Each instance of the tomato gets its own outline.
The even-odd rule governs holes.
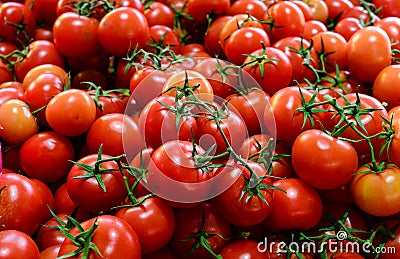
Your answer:
[[[310,6],[306,3],[302,1],[291,1],[295,4],[300,8],[304,16],[306,22],[309,21],[313,20],[313,15],[312,11],[311,6]]]
[[[356,174],[350,184],[350,188],[355,204],[362,210],[368,214],[381,217],[382,216],[388,216],[393,215],[399,212],[399,204],[400,200],[399,191],[400,186],[399,183],[399,168],[389,166],[388,168],[376,173]],[[371,170],[363,166],[356,171],[360,173]],[[374,189],[373,194],[367,191],[372,185]]]
[[[390,39],[383,29],[374,26],[370,26],[355,32],[349,41],[347,49],[348,67],[349,71],[356,77],[366,82],[373,82],[380,71],[387,66],[391,64],[391,52]]]
[[[42,219],[43,211],[45,209],[41,195],[35,184],[30,181],[27,177],[13,173],[6,174],[0,174],[0,184],[1,188],[0,203],[0,215],[3,215],[0,219],[0,231],[7,230],[18,230],[30,235],[32,235],[38,227]]]
[[[66,237],[65,236],[59,229],[53,227],[58,226],[60,226],[59,222],[54,218],[51,218],[45,222],[43,226],[40,227],[38,231],[36,236],[35,241],[38,246],[39,250],[42,251],[49,247],[62,244]],[[67,214],[63,213],[61,214],[57,214],[57,216],[62,222],[67,223],[68,219]]]
[[[49,208],[53,211],[55,207],[55,203],[54,196],[48,185],[41,181],[33,178],[30,178],[31,182],[33,182],[40,194],[42,198],[43,204],[48,208],[45,208],[42,212],[42,217],[41,223],[43,223],[52,217]]]
[[[263,46],[270,46],[270,42],[269,37],[263,29],[250,27],[245,27],[237,30],[233,32],[230,36],[225,42],[224,50],[225,54],[229,61],[237,65],[241,65],[245,60],[247,55],[257,50]]]
[[[97,71],[98,76],[99,74],[98,72],[104,73],[104,74],[108,72],[109,66],[111,65],[111,61],[114,62],[113,59],[114,58],[110,59],[110,54],[106,51],[104,49],[100,49],[99,53],[98,51],[94,56],[85,59],[79,58],[66,57],[66,63],[72,74],[76,74],[85,70],[93,71],[93,70]],[[103,79],[104,79],[104,76],[99,76]],[[97,78],[95,82],[99,82]]]
[[[265,259],[269,259],[270,257],[269,253],[267,252],[264,253],[260,251],[259,250],[258,242],[251,240],[245,239],[243,240],[237,240],[224,247],[220,254],[223,258],[238,259],[244,258]]]
[[[267,32],[272,44],[283,38],[291,36],[295,37],[300,36],[304,29],[305,22],[305,18],[303,13],[301,9],[295,4],[289,1],[281,1],[277,2],[268,8],[268,11],[264,15],[263,19],[267,22],[272,22],[272,24],[266,23],[264,24],[264,28]]]
[[[347,58],[346,54],[347,44],[346,40],[340,34],[333,32],[330,31],[326,32],[321,32],[316,35],[311,39],[314,43],[313,47],[317,53],[324,51],[324,53],[332,53],[326,55],[326,59],[325,66],[328,71],[335,71],[336,65],[342,70],[347,64]]]
[[[177,115],[166,107],[163,105],[168,105],[174,108],[175,102],[175,97],[169,96],[160,96],[147,104],[140,114],[139,121],[139,125],[140,133],[147,145],[155,149],[164,143],[171,140],[178,139],[190,141],[197,130],[197,125],[195,117],[185,116],[179,119],[178,123],[178,128],[176,128],[177,119]]]
[[[56,245],[47,248],[42,251],[41,251],[40,255],[40,259],[52,259],[57,258],[58,252],[59,254],[60,246],[62,245]]]
[[[251,175],[250,171],[246,168],[232,161],[227,163],[227,166],[217,169],[215,178],[220,174],[225,174],[223,185],[227,182],[234,182],[229,187],[220,194],[213,198],[213,204],[215,204],[219,212],[227,221],[236,226],[251,226],[260,223],[268,217],[271,212],[273,207],[272,198],[272,189],[264,188],[260,189],[259,192],[255,191],[253,192],[257,187],[253,189],[248,189],[249,185],[244,179],[250,180]],[[251,161],[246,161],[250,167],[258,177],[264,177],[267,173],[265,168],[261,165]],[[262,180],[260,184],[272,185],[272,181],[269,177]]]
[[[253,52],[245,59],[244,64],[246,64],[243,69],[251,75],[269,95],[272,95],[279,90],[289,85],[291,81],[293,69],[290,59],[286,56],[284,52],[276,48],[270,47],[264,47],[266,48],[261,48]]]
[[[157,25],[161,25],[166,26],[170,28],[172,28],[174,24],[174,12],[171,7],[160,2],[152,2],[144,12],[144,14],[149,24],[149,26]]]
[[[4,40],[18,45],[23,44],[27,44],[35,35],[36,21],[33,13],[31,9],[24,5],[20,3],[13,2],[9,2],[1,5],[0,10],[0,37]],[[23,30],[22,30],[17,26],[22,26]]]
[[[37,78],[28,85],[25,90],[26,100],[29,105],[31,110],[33,111],[41,110],[35,114],[36,118],[37,118],[40,125],[47,125],[45,114],[45,109],[42,109],[48,104],[52,98],[63,91],[64,87],[64,79],[55,74],[51,73],[44,73],[37,76]]]
[[[16,99],[26,102],[26,97],[24,92],[22,89],[10,87],[6,87],[8,88],[1,88],[0,91],[0,106],[3,104],[7,101],[12,99]]]
[[[194,259],[197,258],[214,258],[204,247],[200,246],[192,252],[190,252],[193,246],[201,240],[195,236],[196,233],[206,239],[209,244],[212,251],[216,254],[220,252],[222,248],[228,244],[232,236],[230,225],[227,221],[218,214],[218,213],[214,204],[207,202],[203,202],[195,207],[186,209],[177,209],[175,214],[176,220],[176,226],[171,241],[171,245],[174,250],[180,257],[185,257]]]
[[[335,19],[340,20],[344,12],[354,6],[351,2],[350,0],[325,0],[326,6],[327,4],[329,14],[328,15],[328,19],[334,20]]]
[[[321,21],[319,22],[326,23],[329,13],[328,8],[324,0],[302,0],[302,1],[307,3],[311,8],[314,20]]]
[[[377,8],[382,8],[381,14],[382,12],[382,17],[391,17],[389,16],[399,17],[400,15],[400,6],[398,1],[390,0],[373,0],[372,2],[376,7]]]
[[[149,254],[144,254],[142,257],[142,259],[157,259],[161,258],[166,259],[179,259],[175,252],[169,247],[171,246],[164,246],[164,247],[156,251]]]
[[[300,134],[296,139],[292,147],[292,162],[295,172],[301,179],[315,188],[324,189],[333,189],[338,188],[350,181],[358,166],[358,160],[357,153],[353,146],[348,142],[337,139],[319,130],[311,129]],[[310,156],[309,153],[310,152],[315,155]]]
[[[98,86],[102,87],[102,89],[107,89],[107,79],[105,75],[102,72],[95,69],[87,69],[80,71],[75,75],[74,76],[71,81],[71,88],[81,89],[85,90],[88,89],[89,84],[88,86],[87,82],[90,82]]]
[[[394,59],[395,61],[399,59],[400,57],[400,53],[393,53],[393,50],[400,50],[400,44],[399,46],[400,36],[400,18],[398,17],[387,17],[375,23],[376,26],[383,29],[388,35],[390,39],[391,43],[392,52],[394,55]]]
[[[204,149],[197,145],[194,148],[191,142],[185,141],[174,140],[164,143],[155,150],[151,157],[147,175],[147,183],[141,182],[143,185],[158,196],[171,201],[179,202],[192,203],[209,197],[211,189],[211,185],[205,182],[213,177],[213,172],[205,172],[200,168],[196,164],[195,158],[193,153],[195,148],[197,154],[201,156],[205,153]]]
[[[116,216],[128,222],[134,230],[139,239],[143,254],[148,254],[164,247],[170,240],[173,234],[175,226],[175,218],[173,210],[167,203],[167,202],[155,196],[147,198],[139,205],[120,209],[116,214]],[[143,199],[140,196],[138,200]],[[139,222],[142,224],[137,224]]]
[[[380,71],[376,77],[374,81],[373,88],[373,96],[381,102],[387,103],[387,109],[391,109],[400,104],[400,99],[398,99],[397,88],[392,87],[400,78],[400,65],[389,65]]]
[[[215,54],[218,54],[222,51],[221,46],[219,42],[219,35],[221,30],[225,25],[232,17],[232,16],[225,15],[218,18],[211,23],[209,28],[207,32],[205,33],[204,38],[204,46],[206,50],[211,56],[215,56]]]
[[[135,259],[141,259],[141,247],[137,235],[131,227],[126,221],[122,220],[117,217],[108,215],[102,215],[95,218],[91,219],[82,223],[82,227],[85,231],[91,229],[94,224],[98,224],[91,238],[91,242],[97,247],[101,256],[92,249],[89,250],[89,257],[98,259],[103,258],[114,259],[118,258]],[[60,248],[58,255],[58,257],[63,256],[79,248],[69,239],[65,239]],[[75,236],[82,232],[75,228],[70,233]],[[74,258],[82,258],[83,253],[79,252]]]
[[[21,100],[15,99],[11,99],[6,102],[0,106],[0,137],[4,140],[10,144],[20,144],[37,132],[38,128],[37,122],[29,109],[27,104]]]
[[[73,202],[79,207],[93,213],[98,213],[103,211],[107,211],[114,206],[118,206],[126,196],[127,192],[122,175],[118,168],[118,164],[114,161],[101,162],[98,170],[93,169],[93,173],[86,170],[75,163],[68,174],[67,185],[68,194]],[[92,154],[84,157],[77,161],[78,163],[93,167],[98,160],[98,154]],[[102,155],[101,159],[111,158],[108,155]],[[100,172],[105,169],[112,169],[112,171]],[[104,188],[100,185],[99,181],[103,182]],[[80,178],[77,176],[83,176],[86,175],[86,178]],[[101,179],[102,180],[98,180],[97,177]]]
[[[202,23],[206,23],[207,19],[207,15],[213,14],[216,15],[227,13],[230,7],[230,1],[228,0],[213,1],[211,0],[189,0],[187,3],[188,13],[192,16],[194,20],[199,22]]]
[[[102,18],[98,27],[98,40],[103,48],[112,54],[119,56],[125,56],[133,51],[136,47],[139,49],[144,47],[149,33],[149,26],[143,13],[132,7],[120,7],[108,13]]]
[[[45,40],[39,40],[33,42],[29,44],[28,49],[28,54],[19,62],[15,66],[15,73],[18,80],[23,81],[27,73],[32,69],[38,66],[46,64],[51,64],[60,67],[64,67],[64,61],[63,57],[60,52],[53,43]]]
[[[258,19],[262,19],[264,15],[267,11],[267,7],[263,2],[250,0],[238,0],[233,3],[230,7],[228,12],[230,15],[243,14],[247,13],[252,16]]]
[[[307,62],[315,69],[318,69],[318,56],[315,49],[311,48],[309,52],[305,55],[300,53],[305,50],[309,48],[311,44],[308,40],[303,39],[300,37],[287,37],[280,40],[272,46],[279,49],[285,53],[289,58],[292,65],[292,78],[291,82],[302,82],[305,80],[313,81],[316,76],[314,72],[302,63]]]
[[[97,119],[105,115],[115,113],[120,113],[120,114],[124,113],[125,107],[125,105],[123,101],[118,95],[111,92],[103,91],[102,90],[100,94],[95,90],[92,90],[88,91],[89,95],[95,100],[97,98],[96,103],[97,101],[96,108],[96,119]]]
[[[328,31],[328,30],[325,24],[319,21],[315,20],[310,20],[305,23],[304,29],[302,35],[303,38],[307,40],[309,40],[316,35],[321,32],[325,32]]]
[[[357,31],[361,29],[362,29],[362,25],[358,19],[350,17],[346,18],[345,18],[339,21],[334,28],[334,32],[335,32],[341,35],[345,38],[346,41],[349,41],[352,35]]]
[[[69,82],[70,78],[66,71],[63,68],[56,65],[50,64],[45,64],[43,65],[35,66],[35,67],[28,71],[24,77],[22,84],[23,85],[23,89],[26,90],[30,84],[31,82],[35,81],[37,77],[38,77],[42,74],[53,74],[57,75],[60,79],[62,79],[63,83],[66,84]]]
[[[293,229],[300,230],[307,230],[317,225],[322,215],[323,209],[321,200],[315,189],[301,180],[296,178],[289,178],[280,180],[274,182],[273,186],[277,187],[283,190],[283,191],[278,190],[273,192],[273,196],[272,200],[273,204],[272,211],[269,217],[263,222],[266,228],[272,231],[293,230]]]
[[[38,248],[32,238],[26,234],[22,232],[15,230],[5,230],[0,232],[0,258],[17,258],[36,259],[40,259],[40,254]]]
[[[47,131],[49,132],[41,132],[32,136],[24,142],[20,150],[20,163],[25,173],[30,177],[41,180],[46,183],[50,183],[58,181],[67,175],[72,165],[68,160],[74,160],[75,156],[74,149],[69,139],[55,132]]]
[[[54,25],[53,24],[57,17],[57,12],[56,14],[57,8],[58,0],[27,0],[29,1],[25,1],[25,5],[29,7],[32,11],[35,17],[37,22],[41,24],[52,25]]]
[[[45,111],[47,121],[51,128],[62,135],[69,136],[77,136],[86,132],[95,120],[96,112],[96,107],[92,98],[84,91],[76,89],[71,89],[60,93],[53,97],[48,104]]]

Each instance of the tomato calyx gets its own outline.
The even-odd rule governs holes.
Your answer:
[[[4,24],[11,26],[15,28],[15,34],[18,36],[22,34],[26,41],[22,41],[19,37],[17,39],[21,46],[25,47],[27,42],[28,42],[32,40],[28,34],[26,27],[28,24],[24,22],[24,18],[22,17],[20,21],[18,23],[14,23],[9,21],[6,19],[4,20]]]
[[[379,13],[381,12],[383,7],[376,8],[376,6],[372,3],[368,2],[364,0],[359,0],[360,6],[367,12],[368,18],[366,18],[366,20],[361,17],[360,18],[360,23],[362,27],[367,27],[372,25],[376,22],[376,18]]]
[[[22,62],[28,54],[29,50],[29,47],[25,47],[21,50],[18,49],[13,51],[6,55],[0,54],[0,58],[2,61],[10,71],[14,71],[14,68],[16,64]]]
[[[260,42],[262,46],[262,50],[263,49],[261,54],[254,54],[256,55],[249,54],[245,54],[245,56],[247,56],[253,59],[245,63],[240,66],[242,68],[250,66],[250,67],[253,66],[258,65],[259,67],[261,78],[264,78],[264,73],[265,73],[264,69],[264,65],[267,63],[275,62],[279,62],[279,60],[273,58],[269,58],[267,54],[266,53],[266,47],[264,43],[262,42]]]
[[[215,258],[218,259],[222,259],[222,257],[221,256],[216,254],[212,249],[208,240],[210,238],[214,236],[217,236],[222,239],[225,239],[221,234],[208,232],[205,229],[206,221],[204,209],[202,209],[202,216],[200,229],[195,233],[191,236],[185,239],[181,240],[183,242],[192,240],[193,239],[195,240],[193,245],[189,252],[185,255],[188,255],[194,253],[199,247],[203,247],[208,252]]]
[[[91,17],[95,17],[97,15],[103,15],[98,11],[103,11],[107,13],[115,9],[115,5],[107,0],[93,0],[89,1],[73,1],[69,3],[65,4],[73,6],[74,11],[81,16]]]

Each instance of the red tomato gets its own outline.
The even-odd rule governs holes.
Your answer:
[[[23,89],[11,87],[7,87],[3,88],[0,88],[0,106],[6,102],[7,101],[12,99],[16,99],[26,102],[26,97],[24,92]]]
[[[341,17],[345,11],[353,7],[354,6],[350,0],[325,0],[325,2],[328,8],[329,16],[328,14],[328,19],[334,20],[335,19],[340,20]]]
[[[15,230],[5,230],[0,232],[0,258],[13,258],[36,259],[40,259],[40,254],[38,248],[32,238],[26,234],[22,232]]]
[[[38,231],[36,236],[35,241],[38,246],[40,251],[42,251],[49,247],[62,244],[66,237],[65,236],[58,228],[53,228],[56,226],[60,226],[59,222],[54,218],[51,218],[45,222],[43,226],[40,227]],[[63,214],[57,214],[57,216],[62,222],[67,223],[68,219],[66,216],[69,214],[61,213]]]
[[[86,231],[93,227],[94,223],[96,225],[91,241],[98,249],[101,256],[92,249],[89,250],[88,257],[95,259],[105,258],[110,259],[118,259],[122,258],[131,259],[141,259],[141,249],[138,237],[129,224],[125,221],[114,216],[106,215],[102,215],[95,218],[91,219],[82,223],[82,228]],[[78,247],[68,237],[61,245],[58,257],[65,255],[78,249]],[[79,229],[75,228],[70,233],[71,235],[76,236],[81,232]],[[82,258],[82,251],[77,253],[76,258]]]
[[[393,53],[393,50],[400,50],[400,18],[398,17],[387,17],[375,23],[376,26],[383,29],[388,35],[390,39],[391,42],[392,54],[394,54],[394,61],[400,59],[400,53]]]
[[[321,32],[324,32],[328,31],[328,30],[325,24],[319,21],[315,20],[310,20],[305,23],[304,29],[302,35],[303,38],[307,40],[311,40],[314,36]]]
[[[42,65],[36,66],[27,72],[22,82],[23,88],[25,91],[31,83],[32,82],[36,80],[36,78],[43,74],[53,74],[57,75],[60,79],[62,79],[63,83],[66,84],[68,83],[70,79],[69,75],[63,68],[56,65],[50,64],[46,64]]]
[[[244,71],[248,72],[261,86],[269,95],[272,95],[279,90],[289,85],[291,81],[293,68],[290,59],[286,56],[284,52],[276,48],[270,47],[264,47],[266,48],[261,48],[253,52],[245,59],[244,64]]]
[[[37,132],[38,128],[37,122],[29,109],[27,104],[21,100],[15,99],[11,99],[6,102],[0,106],[0,137],[4,140],[10,144],[22,144],[24,141]]]
[[[251,0],[239,0],[235,2],[230,6],[228,14],[232,15],[243,14],[247,13],[254,17],[258,19],[262,19],[264,15],[267,11],[267,7],[263,2]]]
[[[149,28],[149,33],[145,48],[147,51],[155,53],[159,52],[161,50],[158,48],[164,48],[168,45],[173,52],[179,55],[181,44],[177,33],[169,27],[164,25],[154,25]]]
[[[107,211],[114,206],[118,206],[126,196],[127,192],[121,172],[119,171],[118,164],[114,161],[109,161],[100,163],[98,171],[94,170],[95,164],[98,160],[98,154],[93,154],[84,157],[77,161],[78,163],[93,167],[93,172],[86,171],[86,170],[75,163],[68,174],[67,185],[68,194],[73,202],[79,207],[95,214],[103,211]],[[101,159],[108,159],[110,156],[102,154]],[[102,169],[111,169],[113,171],[101,172]],[[78,178],[86,175],[86,178]],[[101,181],[104,187],[99,183]],[[102,180],[98,180],[97,177],[101,179]]]
[[[357,31],[361,29],[362,29],[362,25],[358,19],[351,17],[347,17],[349,18],[345,18],[339,21],[334,28],[334,32],[335,32],[341,35],[345,38],[346,41],[349,41],[352,35]]]
[[[316,190],[301,180],[296,178],[285,179],[279,180],[273,183],[273,186],[277,187],[283,190],[282,192],[278,190],[273,192],[273,197],[272,202],[274,203],[270,216],[263,222],[266,228],[273,231],[292,230],[294,229],[299,230],[307,230],[317,225],[322,215],[323,209],[321,200]]]
[[[229,16],[225,15],[227,16],[222,16],[218,18],[211,23],[209,28],[207,32],[205,33],[204,38],[204,46],[206,50],[211,56],[215,56],[215,54],[219,54],[221,51],[221,46],[219,42],[220,39],[219,36],[221,30],[225,25],[232,17],[233,16]]]
[[[144,202],[139,205],[120,209],[115,215],[129,223],[137,235],[142,249],[142,254],[148,254],[164,247],[170,240],[173,234],[175,226],[175,218],[173,210],[167,203],[167,202],[155,196],[144,199]],[[138,200],[142,199],[144,197],[139,197]]]
[[[45,209],[41,195],[35,184],[33,183],[26,177],[15,173],[8,173],[6,174],[0,174],[0,186],[1,190],[0,201],[0,216],[0,231],[7,230],[18,230],[24,232],[29,235],[32,235],[38,227],[41,222],[42,216]]]
[[[269,253],[267,252],[264,253],[259,250],[259,243],[255,241],[246,239],[244,240],[237,240],[224,247],[220,254],[223,258],[238,259],[244,258],[259,259],[269,259],[270,257]]]
[[[42,198],[43,204],[47,207],[43,210],[41,223],[43,223],[49,219],[50,219],[52,215],[51,214],[49,208],[54,211],[55,207],[55,203],[54,196],[52,192],[49,187],[43,182],[39,180],[33,178],[29,179],[34,183]]]
[[[151,2],[150,4],[144,12],[144,14],[149,24],[149,26],[157,25],[161,25],[166,26],[172,28],[174,25],[174,14],[175,14],[171,7],[163,3],[159,2],[155,1],[157,2]]]
[[[374,81],[372,91],[373,89],[373,96],[381,102],[385,102],[387,105],[387,109],[391,109],[400,104],[398,89],[397,87],[392,87],[398,83],[400,79],[400,65],[389,65],[380,71],[376,77]]]
[[[144,47],[149,33],[149,27],[146,18],[143,13],[132,7],[120,7],[110,12],[102,18],[98,27],[98,40],[103,48],[112,54],[119,56],[125,56],[133,51],[136,47],[139,49]]]
[[[142,257],[142,259],[157,259],[161,258],[166,259],[179,259],[175,252],[169,247],[171,246],[166,246],[156,251],[149,254],[144,254]]]
[[[53,97],[48,104],[45,112],[47,121],[50,127],[55,131],[66,136],[77,136],[86,132],[95,120],[96,112],[96,107],[92,98],[84,91],[76,89],[71,89],[60,93]]]
[[[267,32],[272,44],[283,38],[291,36],[295,37],[300,36],[304,29],[305,22],[305,18],[303,13],[301,9],[295,4],[289,1],[279,1],[274,4],[268,8],[268,12],[265,13],[263,18],[267,23],[264,24],[264,28]],[[269,24],[269,22],[273,24]]]
[[[216,15],[227,13],[230,7],[230,1],[228,0],[212,1],[214,0],[189,0],[187,3],[188,13],[192,16],[194,20],[199,22],[202,23],[206,23],[207,19],[207,15],[213,14]]]
[[[363,166],[358,169],[357,174],[353,178],[350,184],[350,188],[355,204],[363,211],[371,215],[380,217],[393,215],[400,212],[400,172],[398,168],[391,166],[376,173],[364,173],[371,170],[364,166]],[[374,192],[369,192],[370,188],[373,188]]]
[[[296,139],[292,147],[292,161],[293,167],[297,175],[304,181],[314,187],[320,189],[333,189],[338,188],[350,181],[358,166],[358,160],[357,153],[353,146],[348,142],[337,139],[319,130],[311,129],[300,134]],[[312,152],[312,156],[308,155]]]
[[[175,213],[176,221],[176,225],[173,236],[171,240],[171,246],[180,257],[187,255],[188,258],[197,259],[203,258],[206,259],[216,258],[201,245],[191,253],[191,250],[194,245],[200,241],[200,237],[196,237],[196,233],[206,239],[212,251],[217,254],[221,251],[223,247],[227,245],[232,237],[230,224],[218,214],[218,213],[214,204],[207,202],[203,202],[195,207],[184,209],[177,209]]]
[[[25,5],[29,7],[32,11],[35,16],[37,22],[41,24],[52,25],[56,19],[57,15],[56,11],[57,11],[58,0],[27,0],[29,1],[25,1]]]
[[[72,166],[70,160],[74,160],[75,154],[73,147],[69,139],[55,132],[48,131],[38,133],[32,136],[24,142],[20,150],[20,163],[25,173],[30,177],[41,180],[46,183],[51,183],[60,180],[66,176]]]
[[[400,17],[400,4],[398,1],[392,0],[373,0],[372,2],[376,7],[377,8],[382,8],[382,16],[384,17],[388,17],[392,16],[396,17]]]
[[[53,259],[57,258],[58,252],[59,254],[60,246],[62,245],[56,245],[46,248],[45,250],[41,251],[40,255],[40,259]]]
[[[328,18],[328,8],[324,0],[303,0],[302,1],[307,3],[311,8],[314,20],[320,21],[321,22],[325,24]]]
[[[223,185],[227,182],[234,182],[229,187],[220,194],[213,198],[213,204],[215,204],[218,211],[227,221],[236,226],[252,226],[260,223],[268,217],[271,212],[273,207],[272,198],[273,189],[266,188],[262,188],[257,191],[258,186],[249,187],[250,183],[248,183],[244,180],[250,180],[251,174],[249,170],[243,166],[236,163],[231,160],[227,162],[227,166],[217,169],[215,178],[220,174],[225,174]],[[261,165],[251,161],[246,161],[250,167],[258,177],[264,177],[267,173],[266,169]],[[269,177],[262,180],[260,184],[272,185],[272,181]]]
[[[90,82],[98,86],[102,87],[102,89],[107,89],[107,79],[105,75],[101,71],[94,69],[87,69],[80,71],[72,78],[71,83],[71,88],[81,89],[85,90],[88,89],[89,85],[88,86],[87,82]]]
[[[356,77],[366,82],[373,82],[382,69],[391,64],[391,52],[390,39],[383,29],[374,26],[370,26],[355,32],[349,41],[347,49],[348,67],[349,71]]]

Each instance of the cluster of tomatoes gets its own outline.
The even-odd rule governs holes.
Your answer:
[[[400,211],[400,76],[400,0],[294,0],[286,1],[236,0],[149,0],[21,0],[0,3],[0,141],[2,163],[0,177],[0,258],[203,258],[397,258],[400,251],[399,215]],[[289,243],[301,244],[309,242],[319,245],[316,249],[295,250]]]

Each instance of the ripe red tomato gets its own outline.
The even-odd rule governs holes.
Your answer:
[[[160,51],[161,50],[156,48],[165,48],[167,45],[176,54],[180,53],[181,44],[177,33],[169,27],[164,25],[154,25],[149,28],[149,33],[145,48],[147,51],[151,52],[156,53]]]
[[[155,1],[157,2],[151,2],[150,4],[144,12],[144,14],[149,25],[150,26],[157,25],[161,25],[166,26],[170,28],[172,28],[174,24],[174,12],[171,7],[161,2]]]
[[[24,102],[27,102],[25,94],[22,88],[6,87],[2,88],[0,88],[0,106],[7,101],[12,99],[16,99],[20,100]]]
[[[398,1],[392,0],[373,0],[372,2],[376,7],[377,8],[382,8],[381,14],[382,12],[382,17],[391,17],[391,16],[395,17],[399,17],[400,15],[400,4]]]
[[[380,71],[387,66],[391,64],[391,50],[390,39],[384,30],[375,26],[370,26],[355,32],[348,42],[347,50],[348,68],[351,73],[356,77],[366,82],[373,82]]]
[[[50,127],[55,131],[66,136],[77,136],[86,132],[95,120],[96,112],[96,107],[92,98],[84,91],[76,89],[71,89],[60,93],[53,97],[48,104],[45,111],[47,121]]]
[[[313,129],[304,132],[299,135],[294,142],[292,148],[292,161],[293,167],[297,175],[304,181],[314,187],[320,189],[333,189],[338,188],[350,181],[358,166],[358,160],[357,153],[353,146],[348,142],[337,139],[319,130]],[[312,152],[312,156],[308,155]]]
[[[62,79],[63,84],[67,84],[68,83],[70,79],[69,75],[63,68],[56,65],[50,64],[42,64],[44,65],[39,65],[29,70],[26,74],[23,79],[22,86],[23,84],[23,89],[26,90],[31,83],[32,82],[36,80],[36,78],[43,74],[52,74],[56,75],[61,79]]]
[[[55,132],[48,131],[38,133],[32,136],[24,142],[20,150],[20,162],[23,170],[28,176],[42,181],[46,183],[51,183],[62,179],[67,175],[72,165],[68,160],[74,160],[75,154],[72,144],[69,139]]]
[[[204,46],[206,50],[211,56],[215,56],[215,54],[219,54],[221,51],[221,46],[219,42],[220,39],[219,36],[221,30],[225,25],[232,17],[232,16],[225,15],[218,18],[211,23],[209,28],[205,35],[204,36]]]
[[[149,27],[146,18],[143,13],[132,7],[120,7],[108,13],[102,18],[98,27],[98,39],[102,47],[110,53],[119,56],[125,56],[133,51],[136,47],[139,49],[144,47],[149,34]]]
[[[349,41],[352,35],[357,31],[361,29],[362,29],[362,25],[359,19],[351,17],[347,17],[339,21],[334,28],[334,32],[335,32],[343,36],[346,41]]]
[[[0,232],[0,258],[16,258],[33,259],[37,259],[41,258],[40,255],[39,250],[32,238],[26,234],[20,231],[16,230],[5,230]]]
[[[175,218],[173,209],[168,205],[166,201],[158,197],[154,196],[144,200],[144,202],[136,206],[123,208],[118,211],[115,216],[119,217],[129,223],[137,235],[142,249],[142,254],[148,254],[164,247],[170,240],[173,234],[175,226]],[[144,197],[139,197],[138,200],[142,199]]]
[[[278,190],[273,192],[273,197],[272,202],[274,204],[270,215],[264,222],[264,226],[269,230],[274,231],[291,230],[295,229],[300,230],[307,230],[317,225],[322,215],[323,209],[321,200],[316,190],[301,180],[296,178],[289,178],[280,180],[274,182],[273,186],[277,187],[283,190],[282,192]]]
[[[233,3],[230,7],[228,12],[230,15],[243,14],[247,13],[254,17],[258,19],[262,19],[264,15],[267,11],[267,5],[265,5],[265,3],[259,1],[247,0],[240,0],[233,2]]]
[[[102,162],[99,167],[99,171],[102,169],[113,169],[113,171],[103,172],[89,172],[75,163],[68,174],[67,185],[68,194],[76,206],[84,209],[95,214],[103,211],[107,211],[114,206],[118,206],[126,196],[127,192],[121,172],[119,171],[118,164],[114,161],[109,161],[105,162]],[[93,154],[84,157],[77,161],[79,163],[87,166],[94,167],[96,162],[98,161],[98,154]],[[111,158],[108,155],[102,155],[101,159]],[[78,178],[80,177],[89,174],[89,177],[85,178]],[[99,183],[100,180],[104,186]],[[96,179],[98,176],[101,180]]]
[[[0,200],[0,216],[0,231],[7,230],[18,230],[24,232],[29,235],[32,235],[38,227],[42,220],[43,210],[48,209],[44,206],[42,198],[35,184],[33,183],[26,177],[15,173],[9,173],[5,174],[0,174],[0,187],[1,191]]]
[[[201,23],[206,23],[207,19],[207,15],[212,14],[217,15],[227,13],[229,9],[230,5],[230,1],[228,0],[213,1],[211,0],[190,0],[187,2],[187,6],[189,14],[193,17],[193,19]]]
[[[58,226],[60,226],[59,222],[54,218],[52,218],[43,223],[45,224],[44,225],[40,227],[38,231],[36,236],[35,241],[40,251],[42,251],[49,247],[62,244],[66,237],[65,236],[59,229],[53,227]],[[68,219],[66,216],[69,214],[61,213],[63,214],[57,214],[57,216],[62,222],[67,223]]]
[[[316,35],[321,32],[325,32],[328,31],[328,30],[325,24],[319,21],[315,20],[310,20],[305,23],[304,29],[302,35],[303,38],[307,40],[309,40]]]
[[[52,215],[51,214],[49,208],[54,211],[55,207],[55,203],[54,196],[48,185],[41,181],[33,178],[30,178],[31,182],[34,183],[34,184],[36,188],[39,192],[42,199],[43,203],[46,208],[42,211],[42,217],[41,223],[43,223],[49,219],[50,219]]]
[[[95,259],[105,258],[112,259],[118,259],[122,258],[131,259],[141,259],[141,249],[138,237],[129,224],[125,221],[117,217],[108,215],[102,215],[95,218],[91,219],[82,223],[82,228],[86,231],[93,227],[95,223],[97,226],[90,241],[97,247],[101,256],[92,249],[89,250],[88,257]],[[65,255],[78,249],[78,248],[68,237],[61,245],[58,257]],[[74,228],[70,233],[71,235],[76,236],[81,232],[78,228]],[[76,257],[81,259],[82,251],[77,253]]]
[[[350,0],[325,0],[326,6],[327,4],[329,14],[328,15],[328,19],[334,20],[335,19],[340,20],[340,19],[344,12],[353,7],[354,6]]]
[[[400,50],[400,18],[398,17],[386,17],[381,20],[376,22],[375,25],[380,28],[381,28],[387,33],[389,37],[391,42],[392,54],[394,54],[394,61],[398,60],[400,57],[400,53],[393,53],[393,50]]]
[[[392,87],[400,80],[399,76],[400,74],[400,65],[389,65],[381,70],[374,80],[373,86],[372,91],[373,89],[373,96],[381,102],[387,103],[387,109],[391,109],[400,104],[399,93],[397,93],[398,89],[396,87]]]

